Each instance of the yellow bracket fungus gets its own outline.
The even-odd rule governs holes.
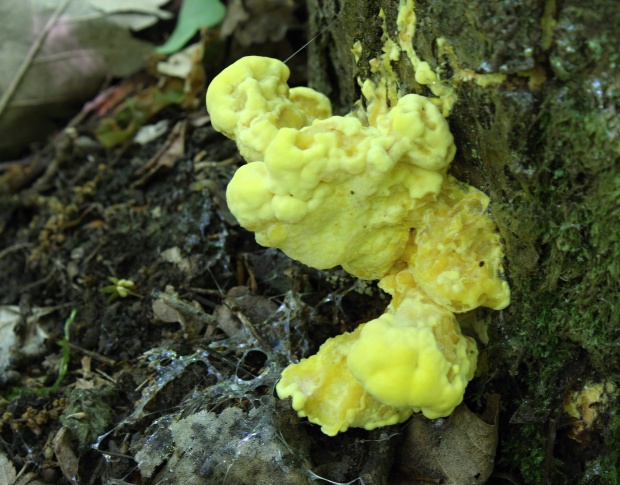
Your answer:
[[[285,369],[277,388],[278,396],[283,399],[291,397],[293,407],[300,417],[308,417],[310,422],[320,425],[323,432],[331,437],[351,427],[361,427],[368,429],[394,424],[404,421],[415,411],[411,408],[397,408],[381,402],[373,397],[349,370],[347,361],[350,350],[359,341],[364,323],[354,331],[327,340],[321,347],[317,354]]]
[[[207,105],[214,128],[234,140],[248,163],[237,170],[226,191],[229,208],[242,226],[255,232],[259,244],[279,248],[292,258],[322,270],[340,265],[350,273],[362,279],[380,279],[379,286],[393,297],[384,314],[352,331],[325,341],[317,354],[285,368],[276,389],[281,398],[292,398],[293,409],[332,436],[351,427],[373,428],[401,422],[417,411],[432,419],[449,415],[460,402],[476,368],[477,348],[474,339],[462,335],[455,315],[483,306],[501,310],[510,303],[510,290],[503,276],[501,242],[488,212],[489,200],[485,194],[451,177],[446,172],[457,151],[445,117],[454,103],[453,90],[439,81],[428,64],[418,58],[409,46],[415,30],[406,20],[414,17],[412,0],[402,2],[398,23],[398,45],[409,55],[420,83],[429,84],[432,92],[444,98],[431,99],[412,93],[397,98],[394,81],[386,78],[399,47],[385,35],[384,55],[374,60],[379,83],[366,80],[361,90],[367,99],[367,111],[332,117],[328,98],[309,88],[288,88],[288,67],[274,59],[246,56],[215,77],[207,92]]]
[[[391,118],[391,112],[379,118],[380,127],[364,126],[358,118],[333,116],[302,128],[281,128],[272,138],[264,153],[264,162],[254,162],[240,168],[228,187],[227,196],[229,207],[241,225],[255,232],[257,240],[262,245],[280,248],[289,256],[315,268],[324,269],[340,265],[359,278],[374,279],[382,277],[403,254],[412,228],[421,216],[423,207],[436,198],[441,188],[443,177],[441,173],[426,167],[444,168],[454,156],[453,142],[445,121],[434,105],[417,95],[409,95],[401,99]],[[415,143],[402,138],[406,123],[415,134]]]
[[[436,418],[449,415],[461,401],[467,384],[474,374],[477,356],[477,348],[473,339],[462,336],[454,314],[434,302],[422,291],[413,286],[406,293],[398,306],[392,304],[382,316],[365,324],[358,340],[350,349],[347,362],[349,371],[375,399],[398,410],[411,409],[416,412],[422,412],[427,418]]]
[[[227,68],[213,80],[207,94],[207,103],[210,108],[211,121],[214,128],[237,142],[240,153],[248,161],[262,160],[265,149],[281,127],[300,128],[309,124],[316,118],[326,118],[331,116],[331,103],[325,95],[306,87],[288,89],[287,82],[290,72],[287,66],[278,60],[255,56],[249,56]]]

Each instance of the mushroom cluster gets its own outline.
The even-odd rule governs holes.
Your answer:
[[[332,436],[351,427],[373,428],[401,422],[417,411],[430,418],[449,415],[462,400],[466,386],[475,372],[477,353],[475,340],[462,334],[454,314],[485,306],[500,310],[509,304],[510,290],[502,275],[502,247],[496,228],[488,212],[489,198],[484,194],[446,174],[456,151],[447,121],[427,97],[411,94],[401,97],[395,106],[376,116],[332,116],[328,98],[310,88],[288,88],[288,67],[278,60],[260,57],[245,57],[223,71],[212,81],[207,94],[207,105],[214,128],[236,141],[241,154],[249,163],[239,168],[227,188],[227,199],[230,210],[241,225],[255,233],[258,244],[279,248],[290,257],[320,270],[340,265],[355,277],[380,280],[379,286],[393,296],[386,313],[350,332],[328,340],[315,355],[285,369],[276,390],[281,398],[291,397],[294,410]]]

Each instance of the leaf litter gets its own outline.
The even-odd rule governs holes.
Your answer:
[[[105,12],[98,7],[97,2],[64,0],[32,0],[21,2],[3,2],[0,6],[0,17],[8,19],[0,33],[0,45],[4,54],[0,58],[0,129],[3,134],[0,144],[0,154],[17,154],[25,144],[34,139],[42,139],[50,133],[55,119],[65,117],[69,105],[82,102],[96,94],[107,76],[125,76],[139,70],[146,55],[152,51],[153,45],[132,36],[130,30],[142,28],[161,17],[163,11],[157,10],[160,0],[143,0],[136,10],[129,11],[109,8]]]

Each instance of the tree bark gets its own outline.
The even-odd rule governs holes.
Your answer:
[[[501,393],[503,405],[496,470],[520,477],[526,483],[617,483],[620,458],[620,409],[616,400],[620,365],[620,165],[620,124],[617,111],[620,98],[620,8],[615,0],[583,2],[576,0],[520,0],[465,2],[461,0],[418,0],[415,5],[416,31],[413,43],[416,53],[457,90],[458,99],[448,119],[459,151],[451,167],[452,174],[486,192],[492,199],[492,213],[504,238],[507,272],[513,295],[510,308],[492,314],[489,345],[482,353],[489,369],[469,386],[470,399],[481,398],[493,392]],[[384,9],[388,35],[395,38],[398,3],[393,0],[309,0],[310,25],[315,34],[329,26],[310,46],[309,70],[311,86],[329,95],[338,113],[346,113],[360,96],[358,81],[369,76],[368,61],[381,54],[383,20],[377,16]],[[430,95],[427,88],[416,83],[407,55],[392,64],[400,82],[411,92]],[[569,401],[579,399],[578,414],[588,408],[597,414],[590,426],[580,428],[566,411]],[[362,56],[356,64],[350,49],[357,40],[362,44]],[[475,82],[494,74],[506,76],[501,83]],[[452,58],[437,46],[440,37],[452,47]],[[595,388],[604,390],[596,397],[587,390]],[[473,73],[470,79],[456,73]]]

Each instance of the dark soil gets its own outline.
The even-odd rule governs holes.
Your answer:
[[[8,354],[0,376],[3,397],[0,445],[17,470],[50,483],[71,483],[69,470],[77,471],[78,483],[155,483],[140,474],[135,458],[139,445],[154,434],[148,428],[164,416],[177,418],[202,410],[219,412],[228,407],[255,409],[263,396],[271,396],[280,367],[315,350],[322,341],[380,313],[385,305],[373,286],[362,285],[341,271],[318,272],[291,261],[278,252],[257,246],[252,235],[239,227],[226,206],[224,189],[241,160],[233,143],[215,132],[209,123],[192,123],[206,114],[202,107],[192,111],[169,107],[155,118],[184,124],[184,155],[146,176],[144,168],[163,145],[172,131],[143,146],[130,142],[113,149],[103,149],[93,137],[94,114],[60,133],[50,145],[20,162],[6,165],[0,183],[0,296],[3,311],[14,317],[3,338],[14,330],[17,340]],[[65,340],[64,325],[73,309],[77,313]],[[256,383],[240,390],[232,385],[240,379]],[[64,362],[68,373],[55,385]],[[295,415],[284,405],[282,409],[290,419]],[[68,341],[64,360],[60,345]],[[270,368],[270,378],[260,378]]]

